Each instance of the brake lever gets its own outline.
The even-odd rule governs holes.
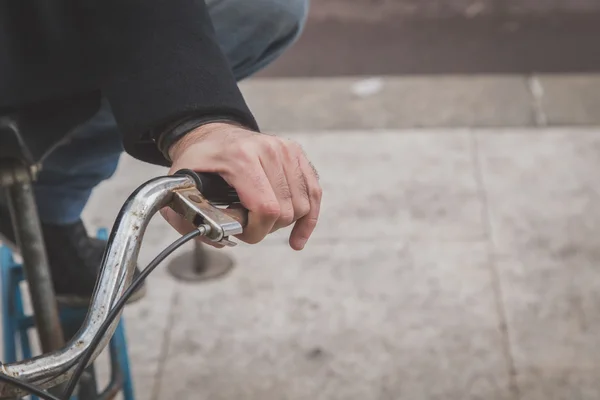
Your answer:
[[[242,217],[236,218],[223,210],[216,207],[207,200],[197,188],[193,187],[186,189],[178,190],[173,192],[173,198],[170,207],[177,213],[197,227],[204,225],[206,229],[205,237],[212,242],[227,246],[233,247],[237,244],[228,238],[242,233],[244,227]]]
[[[196,186],[173,191],[173,198],[169,206],[178,214],[197,227],[203,226],[206,230],[204,235],[209,241],[226,246],[232,247],[237,244],[230,240],[230,236],[241,234],[247,223],[247,211],[239,205],[239,199],[234,189],[230,186],[218,174],[198,174],[190,170],[180,170],[175,175],[188,175],[195,181]],[[204,196],[202,192],[208,193],[220,204],[234,204],[239,206],[225,210],[217,207]]]

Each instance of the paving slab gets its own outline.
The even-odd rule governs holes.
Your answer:
[[[275,132],[301,131],[305,132],[329,130],[393,129],[428,127],[466,127],[535,126],[535,110],[527,79],[523,76],[447,76],[438,77],[413,76],[409,77],[353,77],[297,79],[252,79],[242,83],[241,88],[262,129]]]
[[[376,242],[324,244],[296,254],[283,245],[264,247],[243,246],[231,251],[242,266],[225,280],[202,286],[178,284],[178,301],[160,398],[229,399],[318,399],[322,400],[439,399],[509,399],[507,363],[503,350],[485,243],[408,242],[402,235]]]
[[[595,355],[600,342],[599,291],[597,228],[600,222],[599,191],[600,133],[593,129],[556,129],[418,130],[290,133],[310,154],[320,172],[325,190],[323,216],[314,238],[305,251],[296,254],[283,243],[286,230],[273,236],[260,246],[241,246],[229,251],[239,266],[225,279],[201,285],[178,284],[160,267],[150,278],[147,300],[126,309],[127,329],[136,384],[140,398],[255,399],[516,399],[537,400],[598,399],[600,363]],[[110,226],[126,197],[142,182],[167,170],[143,164],[124,156],[115,178],[98,187],[84,214],[90,228]],[[178,236],[158,216],[149,229],[140,259],[143,264]],[[503,336],[504,316],[509,337]]]
[[[304,78],[252,79],[242,83],[241,87],[263,130],[277,132],[302,131],[344,130],[438,128],[443,129],[456,127],[481,128],[551,126],[600,126],[600,74],[538,74],[533,76],[517,75],[513,76],[495,75],[455,76],[451,75],[435,76]]]
[[[579,74],[577,75],[540,75],[538,77],[543,93],[541,100],[541,105],[547,119],[549,125],[600,125],[600,76],[596,74]]]
[[[564,399],[597,399],[600,394],[600,386],[597,381],[600,365],[596,350],[600,347],[600,285],[598,231],[600,224],[600,178],[597,173],[600,156],[600,134],[594,130],[572,129],[551,130],[539,135],[516,131],[490,135],[482,134],[477,135],[483,174],[489,205],[489,214],[498,272],[500,278],[521,399],[541,400]]]
[[[399,234],[415,239],[466,240],[477,240],[484,237],[482,209],[474,171],[471,140],[468,132],[463,130],[448,131],[382,131],[330,133],[325,132],[287,135],[301,143],[319,172],[324,194],[320,221],[311,243],[340,240],[374,240]],[[267,240],[285,242],[289,233],[287,229],[272,236]]]

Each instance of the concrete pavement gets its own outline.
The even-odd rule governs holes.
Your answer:
[[[464,127],[536,127],[559,126],[600,126],[600,74],[534,74],[530,75],[480,75],[468,76],[452,75],[430,76],[364,76],[321,78],[272,78],[254,79],[242,82],[241,87],[263,130],[278,132],[283,131],[431,128]]]
[[[420,129],[289,133],[291,137],[301,142],[319,170],[325,193],[322,218],[312,243],[300,254],[286,248],[286,232],[274,235],[262,244],[228,250],[239,265],[227,279],[199,285],[176,283],[162,268],[150,277],[148,299],[127,309],[127,327],[137,389],[141,399],[317,399],[321,400],[442,399],[526,399],[530,400],[597,399],[600,394],[597,378],[600,364],[595,352],[600,344],[599,291],[597,228],[600,222],[597,166],[599,161],[600,133],[592,128],[432,128]],[[145,166],[125,157],[115,178],[99,187],[85,213],[91,226],[110,225],[123,200],[140,182],[164,171],[160,168]],[[177,236],[158,218],[148,230],[142,254],[142,265]]]
[[[520,400],[596,400],[600,394],[600,362],[595,353],[600,344],[598,225],[600,220],[597,165],[600,161],[599,78],[594,75],[537,75],[533,76],[421,77],[356,77],[329,79],[253,79],[241,85],[263,128],[300,141],[319,170],[325,194],[321,221],[309,246],[299,254],[287,248],[286,232],[275,233],[258,246],[241,245],[227,252],[236,259],[237,267],[227,278],[199,285],[175,282],[162,267],[150,276],[148,298],[126,310],[126,325],[137,393],[140,400],[178,399],[317,400],[453,399]],[[125,199],[141,182],[166,172],[163,168],[140,163],[124,155],[116,176],[97,188],[84,214],[90,229],[110,226]],[[146,233],[139,264],[143,266],[178,235],[158,216]]]

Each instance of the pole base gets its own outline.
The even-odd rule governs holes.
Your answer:
[[[233,259],[223,252],[215,250],[208,250],[204,249],[205,245],[199,244],[195,244],[195,250],[190,252],[185,253],[174,259],[169,265],[167,269],[172,276],[178,280],[188,282],[199,282],[221,278],[230,272],[234,268],[234,263]]]

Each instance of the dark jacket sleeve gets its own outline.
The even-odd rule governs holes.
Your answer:
[[[122,133],[125,150],[133,156],[144,161],[160,164],[167,163],[153,139],[160,130],[177,120],[190,116],[228,118],[257,131],[257,125],[240,92],[230,67],[217,42],[214,30],[204,0],[80,0],[83,8],[81,27],[90,45],[88,58],[100,79],[101,90],[108,99]]]

